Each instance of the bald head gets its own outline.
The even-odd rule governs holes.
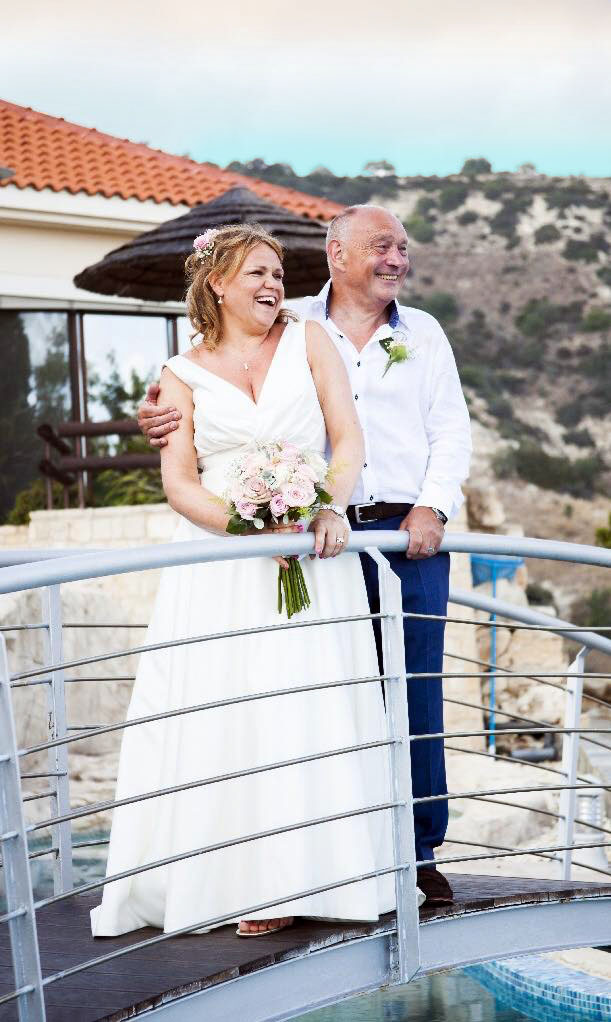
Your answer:
[[[331,221],[328,228],[326,239],[327,251],[330,241],[346,241],[353,227],[367,229],[376,224],[389,221],[403,230],[403,226],[397,217],[383,207],[373,204],[356,204],[346,208]]]
[[[394,214],[380,206],[368,204],[348,207],[331,222],[328,229],[326,251],[335,296],[341,292],[346,296],[351,295],[350,301],[362,302],[365,297],[376,309],[381,302],[383,307],[396,297],[410,267],[407,252],[407,236],[402,223]]]

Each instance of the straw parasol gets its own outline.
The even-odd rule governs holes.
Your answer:
[[[195,206],[189,212],[139,236],[134,240],[112,251],[97,263],[85,269],[74,278],[76,287],[98,293],[158,301],[181,301],[185,292],[184,260],[192,250],[193,239],[208,228],[233,223],[258,222],[282,243],[285,249],[285,285],[287,298],[316,293],[328,277],[325,250],[326,223],[291,213],[285,209],[260,198],[248,188],[235,187],[208,203]]]

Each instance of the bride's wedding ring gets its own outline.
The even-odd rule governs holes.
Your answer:
[[[336,541],[337,544],[343,545],[345,541],[344,538],[340,537],[338,537]]]

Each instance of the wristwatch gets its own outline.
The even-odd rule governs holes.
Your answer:
[[[441,521],[444,526],[447,523],[448,519],[446,515],[443,512],[436,508],[431,508],[431,509],[439,521]]]

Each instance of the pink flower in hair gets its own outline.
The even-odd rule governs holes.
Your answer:
[[[201,258],[207,257],[211,255],[214,247],[214,243],[216,238],[219,233],[219,229],[209,228],[201,235],[194,239],[193,246],[198,256]]]

